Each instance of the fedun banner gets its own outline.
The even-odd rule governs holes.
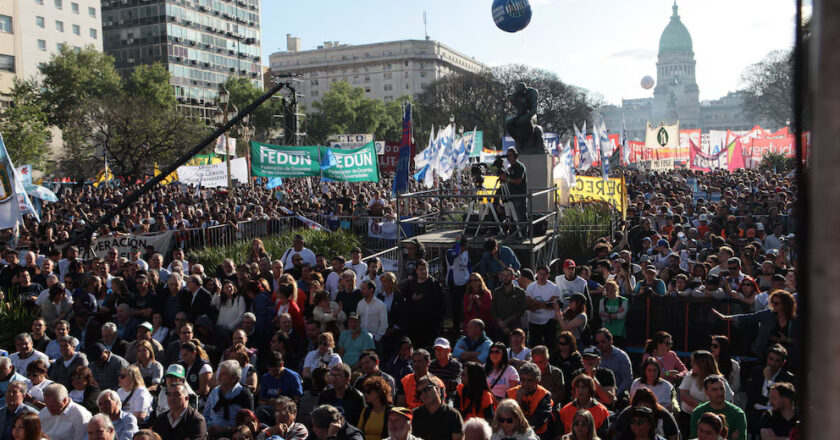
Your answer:
[[[263,177],[296,177],[319,176],[337,181],[358,182],[367,181],[378,182],[378,162],[374,144],[370,143],[363,147],[354,149],[333,149],[332,153],[336,160],[337,165],[321,170],[320,165],[321,156],[326,153],[326,147],[312,146],[279,146],[255,142],[251,142],[252,175]]]
[[[605,182],[602,177],[595,177],[583,176],[577,175],[575,187],[570,189],[569,202],[573,203],[605,202],[611,205],[614,209],[620,211],[624,216],[626,211],[625,200],[626,202],[626,190],[622,178],[611,178]]]

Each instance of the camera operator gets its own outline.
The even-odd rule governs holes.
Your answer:
[[[510,147],[507,151],[507,158],[510,166],[506,172],[500,174],[500,180],[507,183],[510,195],[527,195],[527,172],[524,164],[518,161],[519,154],[515,147]],[[518,222],[527,222],[527,206],[525,197],[510,198],[511,199]]]

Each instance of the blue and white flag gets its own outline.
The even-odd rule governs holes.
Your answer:
[[[573,158],[573,149],[571,145],[571,141],[568,141],[566,145],[559,154],[557,165],[554,169],[554,180],[560,180],[569,188],[573,187],[576,182],[576,176]]]
[[[586,129],[586,121],[583,124],[583,132],[579,131],[575,123],[574,126],[575,134],[577,141],[578,148],[580,152],[580,159],[579,166],[583,172],[591,167],[595,157],[587,142],[585,133]]]
[[[323,157],[321,158],[320,165],[320,170],[325,170],[337,166],[337,161],[335,156],[332,151],[332,149],[328,147],[325,152]]]
[[[609,159],[611,152],[611,147],[606,128],[602,118],[598,135],[598,141],[600,153],[600,159],[602,171],[602,177],[606,182],[609,178],[610,171],[609,164]],[[593,131],[593,140],[595,135]]]
[[[415,163],[415,169],[420,169],[431,163],[432,158],[434,153],[435,135],[434,126],[431,127],[429,138],[429,142],[427,148],[420,152],[416,154],[414,159]]]
[[[622,150],[623,161],[625,166],[629,166],[630,162],[630,152],[629,147],[626,130],[626,126],[625,121],[623,116],[622,118],[622,126],[620,135],[619,140],[620,147]]]
[[[283,185],[283,181],[281,177],[272,177],[270,178],[269,178],[266,184],[266,188],[269,189],[273,189]]]
[[[40,222],[39,217],[27,194],[8,153],[1,134],[0,137],[0,229],[11,228],[15,228],[22,219],[22,215],[26,213],[30,213]]]

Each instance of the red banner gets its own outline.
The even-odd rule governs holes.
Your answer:
[[[379,164],[379,170],[382,172],[387,172],[392,173],[396,171],[396,167],[399,159],[400,142],[393,142],[387,141],[385,144],[383,154],[378,156]],[[411,145],[411,151],[412,165],[409,169],[413,170],[413,158],[415,154],[415,145]]]

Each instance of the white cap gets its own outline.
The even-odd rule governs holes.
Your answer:
[[[446,349],[451,349],[451,346],[449,341],[445,338],[440,337],[442,338],[437,338],[434,343],[434,348],[440,347]]]
[[[699,219],[699,221],[708,221],[708,215],[706,214],[700,214]]]

